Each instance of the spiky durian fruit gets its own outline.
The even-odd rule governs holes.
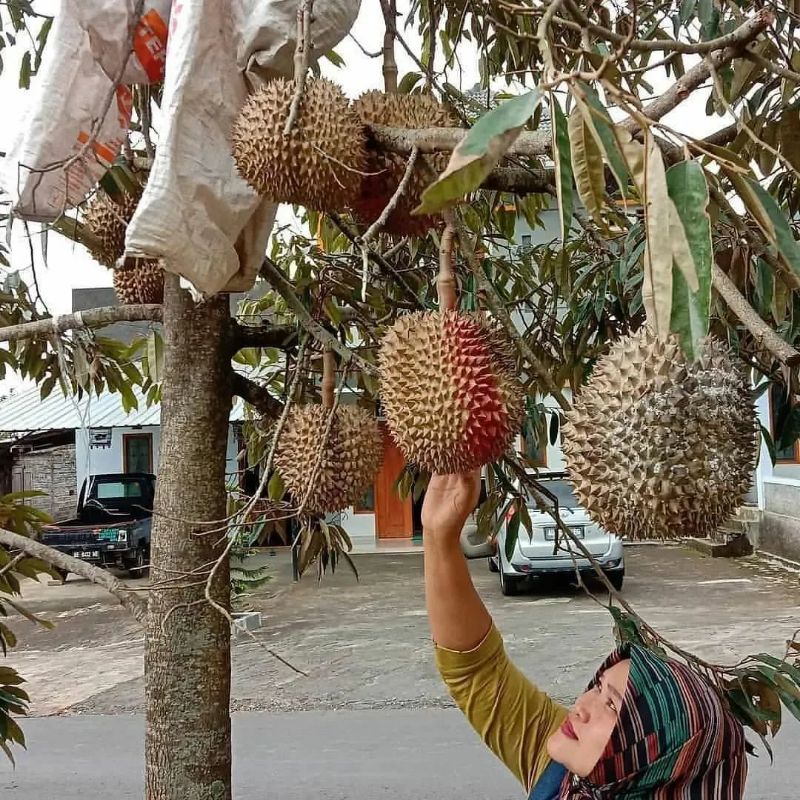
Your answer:
[[[416,313],[400,318],[388,331],[382,342],[379,357],[382,402],[391,434],[409,461],[429,471],[442,474],[466,471],[495,460],[507,450],[520,428],[523,412],[522,387],[508,367],[507,348],[501,345],[502,337],[493,324],[479,316],[447,311]]]
[[[105,266],[113,268],[117,260],[123,255],[127,226],[133,216],[139,200],[140,192],[123,194],[118,198],[113,198],[103,191],[99,190],[88,202],[84,216],[84,221],[88,230],[97,241],[97,246],[91,246],[90,251],[96,260]]]
[[[299,505],[308,494],[303,510],[310,514],[332,513],[354,505],[372,483],[382,457],[382,439],[376,418],[366,409],[354,406],[338,407],[326,440],[324,436],[330,411],[318,403],[292,408],[281,436],[275,456],[275,464],[286,488]],[[312,484],[317,459],[321,459]]]
[[[757,450],[758,423],[746,373],[719,342],[706,339],[700,356],[693,363],[686,360],[674,335],[662,342],[648,329],[618,341],[598,364],[567,417],[563,432],[564,450],[569,471],[579,498],[594,520],[610,531],[633,539],[707,537],[734,511],[751,485]]]
[[[369,91],[354,101],[354,109],[364,126],[375,124],[401,128],[420,129],[435,127],[453,127],[456,121],[443,105],[428,95],[387,94],[377,91]],[[369,156],[360,194],[352,206],[355,214],[369,225],[378,218],[395,192],[406,171],[408,157],[373,147],[368,149]],[[383,230],[388,233],[399,235],[425,235],[429,229],[439,224],[439,218],[428,216],[412,216],[411,211],[419,204],[421,193],[434,180],[424,166],[418,163],[413,170],[407,188],[388,218]],[[428,154],[424,157],[436,173],[442,172],[448,164],[449,154]]]
[[[248,98],[234,124],[232,132],[232,152],[240,174],[259,193],[275,201],[302,205],[311,209],[323,211],[341,211],[357,196],[366,162],[365,135],[358,118],[340,88],[326,78],[309,79],[305,85],[297,119],[290,133],[285,136],[284,131],[295,89],[295,82],[277,77]]]
[[[123,305],[145,303],[158,304],[163,302],[164,284],[164,274],[157,260],[145,259],[134,259],[131,264],[114,269],[113,284],[118,301]]]
[[[90,247],[90,252],[102,264],[114,270],[113,285],[120,304],[162,303],[164,283],[163,272],[157,260],[137,259],[122,267],[116,267],[116,263],[124,254],[126,230],[140,200],[141,192],[127,193],[115,200],[100,189],[88,203],[84,218],[88,230],[98,242],[97,246]]]

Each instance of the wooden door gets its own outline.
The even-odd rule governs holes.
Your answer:
[[[394,487],[396,481],[405,464],[402,453],[391,438],[385,426],[381,426],[384,439],[383,462],[375,482],[375,520],[376,534],[378,539],[403,538],[413,537],[412,500],[410,496],[404,500],[400,499]]]

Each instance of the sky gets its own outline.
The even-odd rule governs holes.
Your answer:
[[[71,312],[71,289],[81,287],[111,286],[111,272],[93,260],[83,248],[54,233],[48,234],[46,262],[42,253],[40,226],[34,223],[29,224],[30,240],[22,222],[16,222],[13,228],[11,242],[12,269],[17,269],[28,284],[32,285],[31,253],[42,299],[50,312],[55,314]],[[345,66],[339,70],[323,60],[323,72],[330,78],[341,84],[346,94],[354,98],[366,90],[383,88],[380,58],[371,59],[363,53],[352,37],[347,37],[335,48],[345,61]],[[0,80],[0,98],[5,118],[11,123],[0,126],[0,151],[5,151],[30,102],[31,94],[18,86],[18,72],[22,49],[6,47],[2,52],[4,67]],[[375,52],[381,48],[383,24],[378,0],[362,0],[360,15],[351,33],[368,51]],[[724,125],[724,121],[705,118],[704,98],[692,98],[666,119],[680,129],[690,124],[694,135],[703,134],[702,125],[711,130]],[[477,81],[477,54],[465,48],[460,56],[464,69],[462,88],[467,89]],[[416,67],[399,44],[396,53],[400,77]],[[35,0],[33,7],[43,13],[54,13],[59,5],[57,0]],[[416,53],[420,51],[419,39],[413,31],[400,30]],[[292,210],[285,206],[279,214],[279,223],[292,222]],[[18,378],[7,378],[2,385],[4,389],[10,385],[22,386]],[[409,5],[401,0],[398,5],[401,14]]]

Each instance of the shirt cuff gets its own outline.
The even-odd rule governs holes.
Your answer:
[[[466,651],[460,651],[444,648],[435,643],[435,651],[436,663],[439,670],[442,674],[466,669],[475,668],[496,657],[498,652],[503,649],[503,638],[493,623],[483,640],[473,649]]]

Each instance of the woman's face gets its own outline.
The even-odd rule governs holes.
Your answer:
[[[564,724],[550,738],[547,743],[548,753],[553,760],[565,766],[570,772],[583,778],[590,774],[603,754],[618,720],[629,678],[630,660],[626,658],[603,672],[596,686],[579,697]]]

